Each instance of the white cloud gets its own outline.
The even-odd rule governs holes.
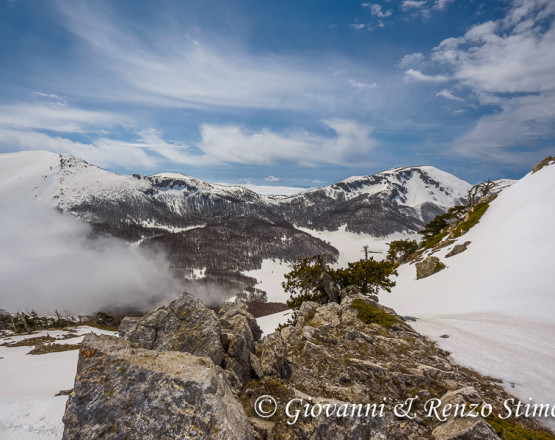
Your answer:
[[[419,52],[417,52],[412,54],[406,55],[398,62],[398,66],[404,69],[412,68],[420,66],[425,60],[426,59],[424,55]]]
[[[415,1],[417,0],[403,0],[401,7],[404,10],[413,9],[417,9],[422,8],[427,4],[427,0]]]
[[[68,106],[68,102],[66,98],[52,93],[45,93],[37,91],[34,91],[33,94],[37,96],[48,98],[56,101],[57,104],[63,107],[67,107]]]
[[[445,75],[427,75],[422,73],[418,70],[413,69],[409,69],[405,72],[405,76],[409,79],[421,82],[434,82],[436,83],[449,81],[449,77]]]
[[[4,105],[0,106],[0,127],[16,129],[33,129],[48,130],[56,132],[69,133],[85,133],[97,127],[109,127],[119,124],[125,124],[129,123],[129,119],[110,112],[84,110],[82,109],[67,107],[63,107],[53,104],[18,104],[14,105]]]
[[[385,10],[383,10],[381,5],[377,4],[373,4],[365,3],[367,4],[363,4],[363,6],[369,8],[370,10],[371,15],[380,18],[384,18],[388,17],[392,15],[392,10],[383,11]]]
[[[364,90],[365,89],[374,89],[378,86],[377,85],[374,81],[374,83],[369,83],[359,82],[351,79],[351,80],[348,81],[352,86],[358,89]]]
[[[549,10],[555,9],[554,2],[529,1],[537,6],[526,15],[520,17],[522,21],[515,23],[515,11],[508,15],[509,20],[495,22],[489,21],[473,27],[462,37],[444,40],[434,51],[432,60],[451,66],[454,70],[454,77],[470,87],[480,92],[503,93],[538,92],[555,89],[555,28],[553,24],[554,11],[548,14]],[[540,15],[550,17],[549,25],[545,26],[540,19]],[[510,28],[505,27],[507,22],[512,23]],[[523,28],[519,26],[523,23],[527,25]],[[545,8],[539,8],[542,3]]]
[[[454,1],[455,0],[436,0],[433,7],[435,8],[433,9],[444,10],[445,10],[448,4]]]
[[[273,182],[277,182],[282,180],[281,178],[271,175],[264,178],[265,181]]]
[[[453,2],[455,0],[436,0],[431,2],[428,0],[403,0],[401,4],[401,9],[405,11],[412,12],[422,16],[423,17],[428,17],[432,11],[444,11],[449,3]]]
[[[313,166],[324,163],[349,166],[355,161],[360,161],[358,165],[371,163],[370,154],[377,143],[370,136],[371,132],[370,128],[351,121],[337,120],[323,121],[329,128],[335,132],[335,137],[329,138],[304,132],[300,132],[285,134],[279,134],[266,129],[256,132],[250,132],[240,127],[232,125],[220,126],[205,124],[201,127],[202,140],[197,146],[211,162],[267,165],[279,163],[295,163],[302,166]]]
[[[354,23],[353,24],[349,24],[349,27],[355,30],[360,30],[364,29],[365,25],[364,24],[360,24]]]
[[[125,141],[103,136],[86,143],[74,141],[70,139],[29,130],[0,129],[0,151],[35,150],[40,149],[60,153],[66,153],[74,155],[102,167],[118,166],[129,169],[136,168],[156,168],[168,162],[193,166],[236,164],[266,165],[280,163],[295,163],[302,166],[312,166],[321,163],[349,166],[352,160],[370,164],[369,154],[376,145],[371,136],[371,129],[355,122],[342,120],[329,120],[324,122],[325,126],[335,132],[335,136],[329,137],[302,132],[280,134],[267,129],[255,132],[233,125],[224,126],[205,124],[201,125],[201,141],[195,146],[195,150],[182,142],[165,140],[159,130],[151,129],[138,131],[134,140]]]
[[[465,100],[455,95],[447,89],[444,89],[437,93],[436,94],[437,97],[442,97],[450,100],[459,101],[463,101]]]
[[[469,29],[462,37],[445,39],[434,49],[432,60],[452,69],[452,78],[471,90],[478,98],[481,104],[498,106],[499,111],[482,117],[470,131],[454,141],[453,148],[458,154],[508,161],[516,163],[528,153],[515,153],[514,148],[535,149],[544,141],[555,137],[555,42],[555,2],[547,0],[514,0],[506,16],[502,20],[484,22]]]
[[[138,34],[138,30],[123,21],[118,21],[117,14],[83,2],[59,2],[62,23],[87,45],[88,62],[103,69],[98,81],[88,84],[91,97],[144,104],[206,109],[210,107],[290,109],[310,109],[331,106],[343,98],[345,85],[326,72],[321,64],[326,60],[308,60],[286,55],[251,53],[232,38],[208,38],[201,44],[181,35],[172,34],[171,30],[162,30],[148,35],[148,40]]]

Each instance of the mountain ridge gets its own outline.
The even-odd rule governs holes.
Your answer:
[[[258,194],[244,187],[213,184],[184,174],[162,173],[150,176],[116,174],[69,155],[44,152],[19,152],[0,156],[0,200],[13,203],[26,199],[35,200],[87,221],[96,233],[109,234],[125,241],[168,253],[174,269],[185,279],[192,269],[205,270],[204,282],[216,281],[225,285],[231,296],[244,289],[253,289],[254,280],[241,275],[242,271],[260,268],[263,259],[279,259],[292,262],[299,256],[323,254],[332,262],[339,256],[336,248],[299,228],[334,231],[343,227],[350,232],[384,238],[395,233],[415,233],[438,214],[463,201],[470,184],[431,166],[398,168],[367,176],[355,176],[328,186],[308,190],[296,195],[276,197]]]

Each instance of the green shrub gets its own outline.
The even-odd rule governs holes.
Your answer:
[[[503,440],[555,440],[554,436],[547,432],[527,429],[509,420],[504,420],[494,415],[490,415],[485,419],[494,429],[499,437]]]
[[[405,262],[413,253],[417,251],[418,247],[418,243],[414,240],[396,240],[389,243],[389,248],[387,256],[387,260],[394,261],[401,263]]]
[[[430,249],[436,246],[448,235],[448,231],[445,231],[438,234],[427,239],[423,242],[423,247],[426,249]]]
[[[357,316],[361,321],[367,324],[371,324],[373,323],[378,324],[386,328],[390,328],[394,324],[399,322],[397,318],[390,314],[385,312],[378,308],[369,304],[365,301],[361,299],[357,298],[351,303],[351,308],[358,310]]]
[[[461,236],[477,224],[483,215],[489,207],[489,203],[482,202],[475,205],[472,209],[470,213],[469,218],[458,225],[454,230],[452,234],[454,238]]]

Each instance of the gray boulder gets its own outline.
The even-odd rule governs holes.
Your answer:
[[[239,380],[242,384],[246,383],[251,377],[251,356],[255,351],[255,343],[260,337],[262,332],[253,315],[248,312],[246,304],[240,300],[232,303],[226,303],[221,309],[218,314],[220,320],[222,331],[222,341],[223,347],[226,353],[225,358],[225,367],[236,374]]]
[[[224,358],[224,352],[221,341],[221,326],[215,312],[209,309],[197,298],[186,292],[166,306],[158,309],[140,318],[124,318],[118,330],[121,338],[136,343],[142,348],[160,351],[177,351],[190,353],[195,355],[208,357],[217,365],[221,365]]]
[[[422,261],[415,264],[417,273],[417,279],[425,278],[434,274],[440,271],[446,267],[439,259],[439,258],[434,256],[430,256]]]
[[[467,246],[471,243],[468,241],[463,244],[458,244],[454,246],[452,250],[448,253],[446,255],[447,258],[461,253],[467,250]]]
[[[160,352],[136,348],[136,344],[114,337],[90,334],[85,337],[80,351],[74,390],[68,400],[63,420],[65,426],[63,440],[97,439],[116,440],[129,438],[146,440],[195,439],[219,440],[230,439],[254,439],[254,433],[242,406],[232,393],[224,371],[209,359],[178,352]]]

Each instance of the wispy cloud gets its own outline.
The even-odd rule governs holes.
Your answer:
[[[80,2],[59,2],[63,18],[62,23],[86,44],[88,49],[99,61],[110,77],[110,82],[120,86],[106,89],[104,83],[91,84],[91,93],[102,94],[103,99],[192,108],[226,107],[235,108],[302,109],[327,106],[342,96],[342,85],[323,68],[299,58],[283,55],[250,53],[238,43],[221,37],[201,42],[162,30],[145,38],[140,36],[136,28],[115,20],[117,15],[99,7]]]
[[[68,102],[66,98],[57,95],[52,93],[45,93],[37,91],[34,91],[33,94],[37,96],[43,97],[54,100],[59,105],[63,107],[67,107],[68,106]]]
[[[210,165],[220,166],[232,164],[269,165],[284,163],[296,164],[302,166],[314,166],[318,164],[330,164],[348,166],[355,160],[370,165],[373,161],[371,155],[376,143],[372,137],[370,128],[352,121],[340,120],[327,120],[323,124],[335,134],[329,137],[303,132],[279,133],[266,129],[259,131],[251,131],[235,125],[219,125],[203,124],[200,129],[201,139],[197,144],[190,146],[180,141],[167,141],[157,129],[147,129],[136,132],[134,140],[121,140],[103,136],[97,137],[89,143],[79,142],[67,138],[29,130],[20,130],[0,128],[0,151],[45,149],[54,152],[71,154],[103,167],[117,166],[129,169],[135,167],[153,169],[168,163],[201,167]]]
[[[358,89],[364,90],[365,89],[374,89],[378,86],[377,85],[374,81],[374,83],[368,83],[356,81],[351,79],[351,80],[347,81],[349,82],[349,84]]]
[[[445,75],[428,75],[424,74],[418,70],[412,69],[408,69],[405,73],[406,78],[416,81],[423,82],[428,82],[437,83],[449,81],[449,77]]]
[[[264,180],[270,182],[277,182],[282,180],[281,178],[271,175],[266,177],[265,176]]]
[[[442,97],[450,100],[459,101],[464,101],[464,99],[457,96],[447,89],[444,89],[435,94],[438,97]]]
[[[303,132],[281,134],[268,130],[253,132],[234,125],[218,126],[205,124],[201,128],[202,140],[197,146],[210,161],[217,163],[229,163],[266,165],[282,163],[295,163],[302,166],[313,166],[320,164],[350,165],[354,159],[366,164],[373,163],[371,153],[377,143],[371,136],[371,129],[352,121],[338,120],[326,120],[325,125],[335,133],[335,137],[330,138]]]
[[[0,106],[0,127],[15,129],[34,129],[65,133],[84,133],[100,127],[110,127],[119,124],[128,124],[130,121],[128,117],[105,111],[95,111],[56,105],[54,104],[27,104],[5,105]]]
[[[364,24],[356,23],[351,23],[353,24],[349,24],[349,28],[356,30],[361,30],[365,28],[365,26]]]

